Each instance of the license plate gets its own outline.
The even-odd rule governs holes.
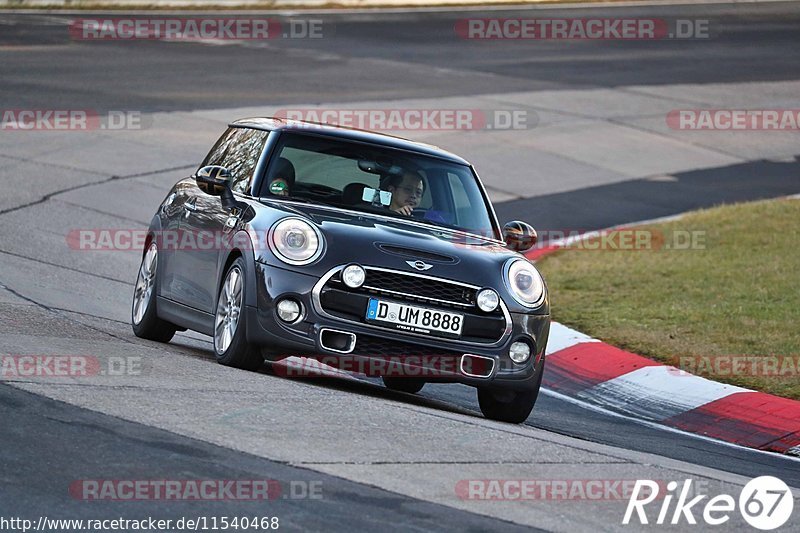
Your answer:
[[[454,338],[460,337],[463,327],[464,315],[460,314],[375,299],[370,298],[365,320],[370,322],[392,327],[398,330]]]

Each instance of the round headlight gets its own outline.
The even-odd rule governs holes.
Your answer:
[[[366,276],[365,270],[359,265],[349,265],[342,270],[342,280],[346,286],[354,289],[360,287],[365,282]]]
[[[317,229],[306,221],[298,218],[286,218],[277,223],[273,228],[269,243],[274,254],[282,261],[289,264],[298,265],[308,264],[318,258],[322,251],[322,239]]]
[[[537,269],[527,261],[520,259],[513,259],[508,265],[506,279],[508,287],[515,298],[518,302],[528,307],[538,307],[543,302],[545,294],[545,284]]]
[[[499,304],[499,295],[493,289],[487,288],[480,290],[477,294],[477,305],[483,312],[490,312],[495,310]]]
[[[528,360],[531,354],[531,350],[529,345],[525,342],[521,341],[516,341],[510,346],[509,353],[510,358],[516,363],[521,364]]]

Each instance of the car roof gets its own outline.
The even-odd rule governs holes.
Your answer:
[[[271,117],[254,117],[239,119],[229,125],[232,127],[244,127],[272,131],[288,131],[305,132],[337,138],[382,145],[389,147],[423,154],[465,165],[471,165],[465,159],[433,145],[413,141],[399,137],[370,131],[327,124]]]

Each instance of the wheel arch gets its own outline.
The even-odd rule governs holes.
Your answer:
[[[161,233],[162,229],[162,223],[161,218],[156,214],[152,219],[147,231],[145,238],[144,244],[142,248],[141,253],[142,257],[143,257],[151,243],[155,240],[157,235]],[[160,248],[160,242],[159,245]]]
[[[245,271],[245,283],[244,306],[256,306],[256,280],[255,257],[252,247],[242,246],[237,245],[231,248],[227,254],[220,254],[219,276],[217,280],[215,306],[218,302],[219,295],[225,275],[230,267],[236,259],[240,257],[243,259]],[[232,241],[239,243],[245,242],[249,243],[251,240],[244,231],[239,231]]]

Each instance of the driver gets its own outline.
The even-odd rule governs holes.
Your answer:
[[[425,188],[425,184],[423,178],[416,172],[407,170],[401,175],[390,175],[384,189],[392,193],[391,202],[388,209],[407,216],[411,215],[414,208],[419,207]]]

